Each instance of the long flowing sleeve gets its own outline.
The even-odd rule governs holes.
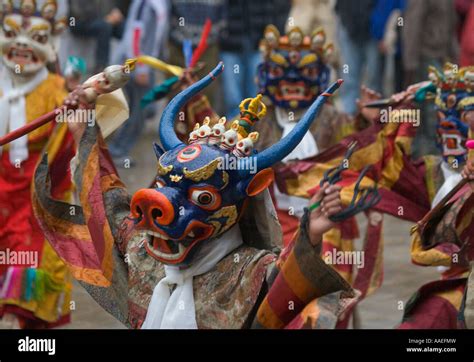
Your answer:
[[[273,268],[268,279],[269,289],[257,312],[252,328],[289,328],[293,329],[308,328],[326,329],[335,327],[339,316],[354,298],[356,294],[345,280],[332,268],[324,262],[320,255],[320,247],[311,246],[308,233],[309,215],[307,209],[301,220],[301,226],[294,240],[281,254]]]
[[[349,205],[354,195],[354,187],[361,172],[366,166],[371,165],[370,170],[362,180],[360,185],[362,188],[372,186],[377,182],[381,201],[367,212],[368,221],[363,251],[367,262],[354,274],[353,261],[348,262],[332,263],[332,267],[356,289],[361,292],[361,299],[372,293],[381,285],[383,273],[382,251],[383,245],[382,234],[383,214],[387,213],[406,220],[417,221],[430,209],[429,189],[426,184],[426,175],[430,168],[424,161],[414,162],[410,159],[410,148],[416,129],[414,123],[398,122],[391,118],[397,115],[393,111],[381,115],[380,119],[373,126],[344,138],[341,142],[327,149],[313,158],[302,160],[284,166],[276,172],[276,180],[281,192],[296,196],[308,198],[313,192],[317,192],[319,183],[325,172],[345,162],[347,169],[342,172],[342,179],[338,184],[342,186],[341,197],[343,205]],[[322,250],[323,256],[356,252],[353,241],[359,233],[355,218],[349,218],[323,235]],[[353,142],[357,142],[357,147],[349,160],[344,161],[347,148]]]
[[[35,189],[33,196],[33,203],[36,217],[46,237],[52,246],[71,271],[74,277],[84,285],[88,291],[101,306],[123,323],[127,321],[128,312],[127,299],[127,280],[128,268],[123,256],[128,235],[126,217],[129,211],[129,197],[123,184],[120,180],[106,148],[98,126],[87,127],[80,143],[76,158],[77,167],[74,172],[74,181],[80,206],[71,204],[54,199],[51,194],[52,181],[47,156],[43,156],[42,160],[38,166],[34,177]]]
[[[472,212],[474,205],[474,189],[472,182],[463,185],[454,195],[443,200],[420,221],[413,229],[411,255],[413,264],[424,266],[443,266],[445,270],[439,279],[428,283],[419,288],[406,304],[400,329],[443,329],[464,328],[464,324],[472,328],[473,324],[474,295],[471,289],[472,285],[472,275],[471,264],[474,257],[474,251],[471,240],[474,232],[474,216]]]

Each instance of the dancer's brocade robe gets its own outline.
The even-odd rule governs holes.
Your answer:
[[[351,264],[338,263],[332,266],[356,289],[361,292],[361,300],[379,288],[383,280],[383,214],[387,213],[398,218],[413,222],[420,220],[431,210],[431,203],[444,181],[444,176],[441,168],[442,160],[440,156],[428,155],[413,161],[410,156],[411,144],[416,133],[416,128],[413,123],[402,123],[389,119],[387,123],[378,121],[373,126],[344,138],[339,144],[331,147],[315,157],[284,166],[276,174],[278,184],[281,190],[291,195],[309,198],[310,193],[319,189],[314,187],[315,181],[321,179],[327,170],[338,165],[343,159],[348,146],[352,141],[357,141],[357,148],[347,164],[347,170],[343,171],[343,180],[339,183],[342,187],[341,196],[343,204],[349,204],[353,195],[353,187],[362,169],[369,164],[373,167],[362,181],[361,186],[372,186],[377,180],[381,201],[366,213],[368,219],[363,248],[365,259],[364,267],[358,268]],[[352,218],[342,222],[323,236],[322,254],[340,252],[352,252],[354,248],[353,242],[359,235],[356,220]],[[349,320],[345,320],[339,327],[346,327]],[[410,108],[404,104],[403,109]]]
[[[333,145],[338,143],[342,139],[351,134],[357,130],[357,126],[354,121],[349,115],[338,112],[336,108],[333,104],[327,103],[323,105],[321,112],[311,126],[308,132],[312,135],[317,146],[318,151],[321,152]],[[279,141],[282,137],[283,132],[282,128],[277,121],[274,107],[269,106],[267,110],[267,115],[256,123],[255,130],[259,132],[259,140],[256,147],[259,149],[264,149]],[[283,201],[279,204],[279,197],[274,195],[275,205],[282,228],[283,232],[285,245],[287,245],[293,237],[299,226],[299,214],[293,212],[287,208]],[[289,110],[289,117],[294,117],[295,111]],[[291,205],[293,210],[300,205]],[[301,203],[296,200],[295,203]]]
[[[74,178],[81,205],[74,207],[74,216],[69,212],[71,205],[58,202],[52,198],[49,192],[52,181],[48,176],[48,166],[45,158],[38,169],[35,178],[36,187],[35,212],[48,239],[70,268],[73,274],[104,309],[130,328],[140,328],[144,320],[154,287],[164,276],[163,265],[146,253],[143,245],[144,233],[135,230],[132,221],[128,219],[130,203],[129,196],[114,168],[98,128],[88,127],[82,139],[76,159],[77,167]],[[274,214],[266,212],[259,220],[241,221],[242,234],[253,235],[253,240],[244,240],[244,244],[225,257],[210,271],[194,278],[194,295],[198,328],[334,328],[339,316],[353,299],[354,295],[349,285],[320,258],[319,248],[311,245],[307,236],[308,214],[303,218],[294,248],[284,250],[279,257],[267,249],[259,249],[248,244],[256,244],[259,233],[250,229],[266,217],[275,218]],[[263,200],[257,200],[255,206],[262,205]]]
[[[71,277],[66,266],[47,242],[34,216],[31,202],[32,182],[34,171],[43,151],[47,150],[51,168],[51,176],[55,181],[55,186],[52,192],[58,200],[67,200],[71,193],[71,183],[63,176],[69,168],[69,160],[74,154],[74,144],[66,124],[49,123],[28,134],[28,147],[29,157],[18,166],[9,162],[9,145],[3,146],[3,152],[0,156],[0,250],[7,255],[19,255],[24,252],[35,254],[38,261],[38,268],[33,268],[23,264],[12,265],[8,262],[0,265],[0,317],[5,313],[12,313],[20,317],[25,323],[25,327],[49,327],[69,322],[70,313]],[[66,94],[63,79],[56,75],[50,74],[36,89],[26,96],[26,113],[27,123],[61,106]],[[16,262],[12,257],[11,262]]]
[[[474,247],[473,243],[474,231],[474,181],[466,184],[450,199],[446,203],[434,208],[413,228],[411,255],[413,263],[421,266],[444,267],[445,271],[441,275],[441,279],[424,285],[414,294],[405,307],[403,321],[398,328],[405,329],[421,328],[428,329],[465,328],[465,299],[472,301],[472,290],[467,296],[467,284],[470,271],[470,264],[474,259]],[[467,312],[472,314],[472,302],[468,305],[471,309]]]

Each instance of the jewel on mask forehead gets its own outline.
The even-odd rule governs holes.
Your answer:
[[[173,182],[179,182],[183,177],[184,176],[178,175],[170,175],[170,180]]]
[[[296,51],[291,51],[289,54],[290,63],[295,64],[301,59],[301,55],[300,52]]]
[[[454,107],[456,104],[457,98],[455,94],[450,94],[447,99],[447,106],[450,108]]]
[[[177,156],[177,160],[182,163],[188,162],[193,160],[197,158],[201,153],[202,149],[200,145],[198,144],[194,144],[186,147],[179,152]]]

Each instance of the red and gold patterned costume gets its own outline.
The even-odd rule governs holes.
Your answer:
[[[280,34],[276,27],[268,24],[264,32],[264,37],[261,41],[260,48],[262,55],[262,62],[258,67],[257,73],[260,90],[265,97],[268,109],[266,117],[263,121],[256,124],[256,129],[260,134],[258,147],[265,148],[273,144],[290,132],[292,128],[296,125],[309,106],[326,87],[330,77],[330,68],[328,64],[333,52],[333,44],[326,42],[326,34],[322,28],[317,28],[309,35],[305,35],[298,27],[294,27],[285,34]],[[351,116],[338,111],[332,102],[327,102],[301,142],[289,156],[281,161],[287,164],[311,157],[337,143],[344,137],[358,130],[357,126]],[[283,230],[285,246],[292,239],[298,228],[304,202],[300,197],[284,195],[277,188],[273,187],[272,194]]]
[[[344,172],[346,176],[340,184],[343,188],[341,195],[344,204],[349,203],[353,195],[352,186],[365,165],[372,165],[371,170],[362,181],[362,185],[371,185],[377,180],[382,200],[367,213],[368,221],[363,249],[366,258],[364,268],[355,269],[353,264],[336,263],[332,266],[365,297],[374,292],[383,282],[383,250],[382,229],[384,212],[411,222],[418,222],[412,241],[412,259],[415,264],[427,266],[443,266],[449,269],[442,274],[441,280],[424,286],[419,291],[408,303],[402,328],[453,328],[457,326],[456,316],[460,310],[469,267],[465,260],[453,258],[462,249],[469,255],[468,236],[472,231],[472,186],[466,185],[450,199],[444,200],[442,210],[431,210],[432,204],[439,198],[444,184],[447,191],[451,190],[460,179],[461,161],[454,164],[459,166],[450,173],[444,172],[445,163],[454,163],[455,158],[426,155],[417,161],[410,158],[411,144],[416,132],[417,113],[410,113],[411,122],[403,122],[399,112],[413,112],[415,105],[411,100],[431,89],[443,89],[447,94],[438,91],[436,100],[439,110],[440,124],[445,127],[450,114],[456,111],[456,117],[472,135],[474,125],[471,120],[473,99],[469,92],[473,89],[472,72],[469,68],[461,68],[454,78],[449,71],[453,66],[448,64],[445,68],[445,81],[437,77],[432,84],[424,83],[409,88],[398,103],[394,102],[387,113],[380,112],[380,117],[370,128],[345,138],[341,143],[312,158],[285,167],[277,174],[280,188],[291,195],[309,197],[314,179],[320,179],[326,171],[343,160],[345,150],[355,140],[358,146]],[[323,258],[326,253],[354,250],[353,241],[358,235],[355,219],[340,224],[323,236]],[[458,159],[466,161],[467,153],[464,140],[450,127],[450,137],[440,137],[439,142],[458,140],[453,148],[463,150]],[[429,219],[432,225],[428,236],[425,225]],[[459,178],[450,185],[448,181],[452,175]],[[443,318],[437,318],[441,310],[447,311]],[[348,319],[341,322],[340,327],[347,327]],[[451,100],[448,107],[444,102],[445,98]]]
[[[20,328],[40,328],[56,326],[68,322],[70,318],[70,308],[71,278],[67,268],[46,240],[33,214],[31,199],[33,175],[42,153],[46,151],[52,166],[51,175],[56,181],[53,191],[57,198],[66,201],[71,194],[71,184],[68,178],[63,178],[63,171],[69,169],[69,162],[74,153],[74,145],[66,124],[53,124],[43,125],[26,136],[24,146],[20,146],[22,152],[26,152],[24,158],[15,159],[12,155],[12,144],[4,146],[0,155],[0,252],[2,256],[0,266],[0,318],[7,314],[12,314],[18,318]],[[24,125],[62,105],[66,93],[63,79],[56,75],[47,73],[45,63],[52,60],[54,53],[52,40],[62,28],[62,23],[54,21],[54,17],[57,9],[55,1],[46,1],[38,4],[27,1],[7,2],[3,14],[3,27],[0,31],[0,41],[3,53],[3,63],[0,70],[1,84],[12,84],[8,87],[0,90],[0,99],[12,108],[14,103],[23,97],[24,101]],[[28,46],[39,40],[43,41],[32,56],[40,60],[33,63],[28,62],[29,56],[15,48],[19,42]],[[8,109],[1,109],[4,113],[3,124],[3,131],[13,131],[12,118],[15,113],[8,113]],[[42,72],[44,76],[19,98],[11,95],[23,86],[27,88],[37,74]],[[18,75],[12,70],[16,67],[21,70]]]

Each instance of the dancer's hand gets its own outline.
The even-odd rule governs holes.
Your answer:
[[[315,246],[320,243],[323,234],[335,226],[335,223],[329,219],[329,217],[340,212],[342,209],[342,202],[340,196],[341,186],[325,183],[321,189],[311,198],[310,205],[312,205],[319,202],[319,206],[310,214],[309,229],[310,242]]]
[[[79,86],[69,94],[62,104],[73,109],[90,110],[95,108],[95,103],[89,103],[88,100],[85,89],[81,86]],[[79,122],[80,118],[65,116],[64,119],[67,123],[70,131],[71,132],[76,143],[78,145],[88,123],[86,122]]]
[[[461,173],[463,178],[470,180],[474,180],[474,161],[472,160],[468,160],[466,164]]]
[[[380,114],[380,110],[376,108],[371,108],[365,107],[365,104],[369,103],[373,101],[379,100],[382,98],[381,94],[377,92],[372,90],[365,86],[361,86],[360,93],[360,98],[356,101],[359,112],[364,118],[372,123],[378,118]]]
[[[393,102],[393,103],[402,104],[404,103],[407,104],[412,102],[414,98],[417,91],[421,88],[428,85],[431,82],[427,81],[423,81],[425,82],[421,82],[413,84],[407,87],[407,89],[401,92],[395,94],[390,97]]]

